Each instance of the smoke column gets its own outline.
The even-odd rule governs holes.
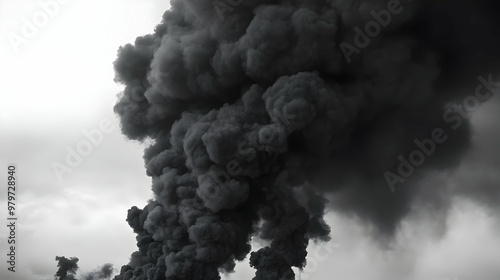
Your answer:
[[[473,84],[477,70],[488,71],[495,60],[489,56],[499,45],[490,41],[492,31],[498,31],[498,25],[489,24],[494,17],[495,5],[464,3],[452,6],[445,1],[400,1],[396,12],[387,17],[388,1],[323,0],[297,1],[245,0],[241,1],[171,0],[171,6],[154,32],[120,48],[115,64],[116,80],[126,86],[114,109],[121,119],[122,132],[130,139],[153,142],[144,155],[147,174],[151,177],[154,196],[144,207],[132,206],[126,219],[137,236],[137,250],[115,279],[178,280],[182,279],[207,280],[220,279],[220,273],[233,272],[236,262],[249,257],[251,266],[256,269],[255,280],[294,279],[293,267],[303,268],[306,263],[307,247],[309,240],[329,241],[330,228],[323,220],[329,196],[333,210],[362,219],[382,239],[391,237],[417,197],[428,194],[428,206],[434,207],[437,213],[445,211],[448,204],[446,190],[435,186],[420,186],[417,179],[410,179],[391,193],[383,177],[384,171],[394,168],[399,154],[406,155],[415,148],[415,139],[426,139],[437,126],[446,129],[448,140],[428,158],[412,178],[416,178],[430,171],[445,170],[456,166],[469,145],[470,135],[468,122],[455,131],[442,119],[446,104],[463,100],[467,93],[455,89],[469,84],[461,81],[467,77]],[[387,21],[372,38],[360,35],[367,23],[374,20],[374,13]],[[269,245],[251,253],[250,239],[256,235]],[[341,42],[356,46],[359,50],[346,57]]]
[[[59,268],[55,275],[58,280],[77,280],[76,275],[79,268],[77,262],[78,264],[79,259],[75,257],[69,258],[56,256],[56,261],[58,261],[57,265]],[[103,280],[110,279],[113,274],[113,268],[112,264],[106,264],[101,267],[91,272],[85,274],[81,280]]]
[[[56,256],[55,260],[58,261],[58,269],[55,275],[56,276],[58,280],[74,280],[75,278],[76,271],[78,270],[78,264],[79,259],[75,257],[69,258],[69,259],[63,256],[62,257]]]

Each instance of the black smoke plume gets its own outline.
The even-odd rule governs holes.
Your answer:
[[[79,268],[77,262],[78,264],[79,259],[75,257],[69,258],[56,256],[56,261],[58,261],[57,265],[59,268],[55,275],[57,280],[79,280],[76,278],[76,274]],[[114,270],[112,264],[106,264],[101,267],[91,272],[84,274],[81,280],[105,280],[110,279],[113,274]]]
[[[55,275],[58,280],[73,280],[75,279],[75,275],[78,269],[78,264],[79,259],[75,257],[69,258],[69,259],[63,256],[59,257],[60,256],[56,256],[55,260],[59,263],[57,265],[58,269]]]
[[[171,0],[171,6],[154,32],[120,48],[115,64],[116,80],[126,86],[114,109],[121,119],[122,132],[132,140],[153,140],[144,157],[147,173],[152,179],[154,198],[141,208],[134,206],[128,212],[127,221],[137,235],[138,251],[133,253],[129,264],[123,266],[116,280],[134,279],[207,280],[220,279],[220,272],[233,272],[236,262],[244,259],[251,251],[250,240],[255,235],[269,244],[250,255],[250,265],[256,268],[255,280],[294,279],[292,267],[304,268],[309,240],[329,240],[330,227],[323,220],[329,196],[331,207],[337,211],[354,216],[371,226],[380,237],[391,237],[417,197],[427,195],[426,206],[434,207],[438,213],[447,209],[447,189],[418,184],[418,179],[429,171],[446,170],[457,165],[469,145],[470,131],[467,121],[456,131],[442,117],[447,104],[460,101],[469,94],[457,89],[472,85],[480,71],[490,71],[499,58],[495,54],[499,45],[491,34],[499,29],[495,19],[499,8],[493,2],[437,1],[320,0],[300,1],[245,0],[241,1],[207,0]],[[442,128],[448,137],[413,175],[391,192],[383,175],[385,171],[397,169],[399,155],[406,157],[415,147],[415,139],[428,139],[435,128]],[[378,31],[372,28],[370,37],[358,34],[376,17],[382,18]]]

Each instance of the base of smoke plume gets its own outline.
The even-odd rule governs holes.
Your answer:
[[[57,280],[109,280],[113,274],[114,271],[113,266],[111,263],[105,264],[101,267],[94,270],[90,272],[85,273],[78,279],[76,278],[76,274],[79,268],[78,263],[79,259],[75,257],[67,258],[63,256],[56,256],[55,260],[58,261],[57,267],[60,267],[54,276],[58,278]]]
[[[385,171],[383,175],[391,191],[394,192],[397,183],[403,183],[411,176],[415,173],[416,169],[424,164],[427,158],[431,157],[439,149],[440,145],[445,143],[449,138],[449,133],[445,132],[445,129],[438,127],[432,131],[429,138],[423,139],[415,139],[414,142],[417,148],[408,153],[406,157],[402,155],[398,155],[397,175],[389,170]],[[474,94],[466,96],[460,103],[449,105],[447,109],[443,112],[443,122],[448,125],[447,129],[453,131],[459,129],[466,120],[470,119],[474,112],[476,112],[483,103],[491,99],[500,85],[500,82],[493,81],[493,74],[490,73],[485,79],[482,75],[477,77],[479,83],[476,85]],[[486,88],[486,93],[482,90]]]

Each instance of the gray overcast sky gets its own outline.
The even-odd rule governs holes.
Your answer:
[[[14,162],[18,168],[18,261],[15,274],[6,270],[7,231],[5,226],[0,227],[1,279],[43,280],[51,279],[56,270],[55,256],[78,257],[81,273],[89,271],[107,262],[112,263],[117,270],[128,261],[130,254],[136,249],[134,235],[125,220],[127,210],[133,205],[143,206],[150,197],[150,180],[145,174],[142,157],[144,145],[127,140],[120,134],[118,120],[111,111],[121,87],[115,84],[112,64],[119,46],[131,42],[138,36],[151,32],[168,6],[168,1],[122,1],[73,0],[59,5],[45,24],[32,31],[32,36],[18,45],[12,43],[12,34],[21,35],[27,20],[31,22],[44,10],[39,1],[0,0],[0,117],[1,185],[5,187],[6,165]],[[453,206],[445,220],[432,220],[433,211],[417,211],[404,222],[391,248],[382,248],[370,239],[370,230],[358,223],[356,219],[329,213],[326,218],[332,229],[331,250],[326,252],[314,244],[310,246],[310,262],[302,274],[302,279],[385,280],[407,279],[414,280],[482,280],[497,279],[500,274],[500,247],[498,213],[460,196],[450,198]],[[452,174],[436,174],[422,179],[423,183],[456,185],[488,182],[495,186],[500,184],[497,159],[500,155],[498,144],[499,136],[489,132],[500,127],[499,99],[498,95],[482,107],[473,118],[474,148]],[[83,131],[97,131],[103,121],[109,121],[111,128],[102,133],[103,137],[70,171],[58,174],[54,170],[54,162],[65,164],[70,149],[75,150],[86,138]],[[254,272],[246,263],[237,264],[237,271],[225,279],[250,279]],[[6,197],[3,189],[0,196],[0,220],[6,221]]]

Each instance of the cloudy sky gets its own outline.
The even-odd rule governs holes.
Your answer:
[[[6,182],[7,165],[13,163],[17,166],[17,261],[15,274],[8,271],[6,261],[8,231],[4,225],[0,230],[1,279],[40,280],[52,279],[57,268],[55,256],[78,257],[81,273],[90,271],[105,263],[112,263],[117,271],[128,262],[130,254],[137,249],[134,233],[125,220],[128,209],[133,205],[144,205],[151,196],[151,180],[146,174],[142,157],[145,144],[129,140],[121,134],[118,120],[112,109],[123,86],[115,83],[112,63],[116,59],[118,47],[133,41],[138,36],[152,32],[169,6],[168,1],[147,1],[125,0],[116,1],[72,0],[53,6],[49,16],[41,3],[50,1],[0,0],[0,129],[1,181]],[[490,132],[500,129],[500,98],[495,96],[478,109],[472,117],[473,144],[456,169],[446,172],[436,172],[418,180],[422,184],[456,187],[461,190],[448,198],[450,206],[444,216],[437,217],[431,208],[417,208],[402,223],[393,242],[387,245],[376,242],[371,228],[355,217],[330,211],[325,217],[332,230],[332,239],[328,245],[311,243],[307,266],[301,274],[302,279],[387,280],[405,279],[416,280],[495,280],[500,274],[500,248],[498,211],[495,207],[499,197],[470,197],[467,190],[477,185],[487,185],[494,190],[500,183],[498,172],[500,151],[498,147],[499,134]],[[235,273],[223,276],[224,279],[251,279],[254,273],[246,261],[237,265]],[[6,224],[7,210],[6,191],[2,191],[0,217]],[[103,135],[90,145],[87,135]],[[78,148],[87,151],[78,159],[73,154]]]

